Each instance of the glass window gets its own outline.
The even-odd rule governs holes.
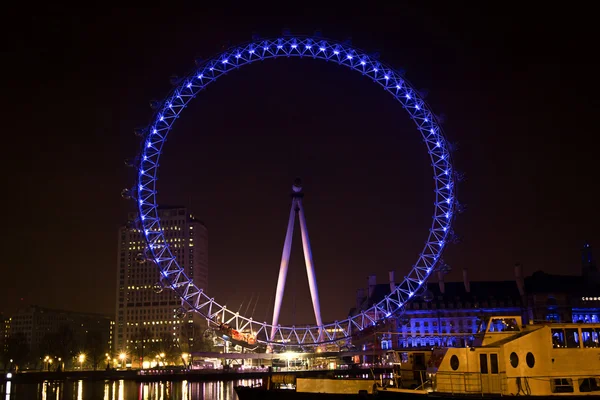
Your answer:
[[[583,347],[588,348],[595,348],[600,347],[599,339],[600,329],[588,328],[583,328],[581,333],[582,337]]]
[[[554,348],[562,348],[566,347],[564,335],[564,333],[562,329],[553,329],[551,330],[552,336],[552,343]]]
[[[551,391],[554,393],[571,393],[575,390],[573,390],[573,386],[572,379],[568,378],[559,378],[555,379],[552,379],[550,383],[551,383]]]
[[[492,332],[515,332],[519,331],[519,327],[515,318],[495,318],[491,320],[489,331]]]
[[[489,373],[488,372],[487,354],[480,354],[480,373],[485,374]]]
[[[565,333],[566,341],[567,348],[578,348],[580,347],[580,343],[578,329],[574,328],[576,329],[565,329]]]
[[[580,392],[585,392],[600,391],[600,378],[595,378],[591,377],[589,378],[581,378],[578,380],[579,388]]]
[[[490,359],[491,373],[494,374],[498,374],[498,355],[496,354],[490,354]]]

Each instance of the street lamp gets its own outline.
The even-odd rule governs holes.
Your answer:
[[[121,367],[124,368],[124,363],[126,358],[126,354],[124,353],[120,353],[119,358],[121,361]]]
[[[79,354],[78,358],[80,365],[80,370],[83,370],[83,362],[84,362],[86,357],[85,354],[81,353],[82,354]]]

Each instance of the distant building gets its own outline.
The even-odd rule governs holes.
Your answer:
[[[7,317],[0,313],[0,355],[6,354],[8,350],[8,340],[10,333],[10,327],[11,319]],[[4,365],[4,357],[0,356],[0,362]]]
[[[91,333],[97,334],[103,348],[109,348],[109,334],[111,317],[99,314],[75,312],[45,308],[36,305],[32,305],[18,310],[4,326],[9,332],[8,337],[14,337],[21,334],[32,354],[37,354],[44,350],[48,335],[61,333],[67,331],[72,335],[71,339],[82,351],[88,341]]]
[[[418,348],[437,346],[464,346],[471,343],[480,323],[487,317],[494,315],[522,315],[522,297],[519,284],[518,272],[516,281],[501,281],[469,282],[466,269],[463,273],[463,282],[445,282],[442,274],[438,275],[439,282],[427,283],[425,291],[409,303],[402,315],[391,318],[386,325],[378,330],[388,334],[381,334],[378,341],[374,343],[372,335],[361,340],[353,340],[353,345],[367,349],[375,347],[383,349]],[[359,289],[357,293],[357,307],[351,310],[351,315],[369,308],[381,300],[395,288],[394,274],[390,272],[390,283],[377,284],[374,276],[369,277],[367,290]]]
[[[368,348],[412,348],[438,346],[465,346],[471,343],[481,321],[492,315],[521,315],[525,324],[541,321],[596,323],[600,321],[600,275],[590,245],[586,243],[582,250],[581,275],[552,275],[539,271],[524,279],[522,265],[515,265],[515,281],[499,281],[469,282],[467,270],[463,270],[463,282],[444,282],[443,274],[438,273],[438,283],[427,283],[425,290],[408,303],[403,314],[389,319],[384,325],[377,327],[380,339],[374,342],[372,335],[352,339],[353,346]],[[358,289],[356,306],[350,310],[350,315],[355,315],[379,302],[395,288],[394,272],[390,272],[389,284],[377,284],[374,276],[369,276],[367,289]]]
[[[599,323],[600,313],[600,275],[592,253],[592,248],[587,242],[582,249],[581,275],[553,275],[538,271],[525,279],[525,284],[527,295],[526,303],[528,321],[547,321],[568,322]]]
[[[141,232],[133,221],[139,220],[137,215],[132,213],[129,217],[130,224],[119,229],[118,256],[116,284],[117,288],[116,309],[116,319],[114,327],[114,354],[124,353],[136,368],[144,360],[149,360],[157,354],[175,348],[185,352],[194,350],[194,341],[199,342],[206,324],[200,316],[194,313],[186,316],[183,320],[176,310],[181,306],[181,298],[169,288],[160,289],[159,271],[154,263],[145,260],[146,243]],[[206,289],[208,284],[208,236],[206,226],[198,220],[183,207],[159,208],[161,227],[170,246],[171,251],[187,274],[199,288]]]

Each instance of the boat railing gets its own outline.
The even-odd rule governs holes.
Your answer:
[[[507,376],[505,372],[490,374],[475,372],[445,372],[437,372],[431,382],[431,388],[434,392],[456,394],[493,394],[532,395],[532,386],[539,388],[541,382],[545,390],[555,393],[594,392],[600,394],[600,374],[566,374],[559,376]]]

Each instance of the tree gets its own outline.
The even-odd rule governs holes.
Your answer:
[[[108,345],[106,340],[103,334],[99,331],[91,331],[86,333],[85,340],[85,349],[84,351],[89,358],[92,363],[93,369],[96,370],[100,361],[104,356],[108,349]]]

